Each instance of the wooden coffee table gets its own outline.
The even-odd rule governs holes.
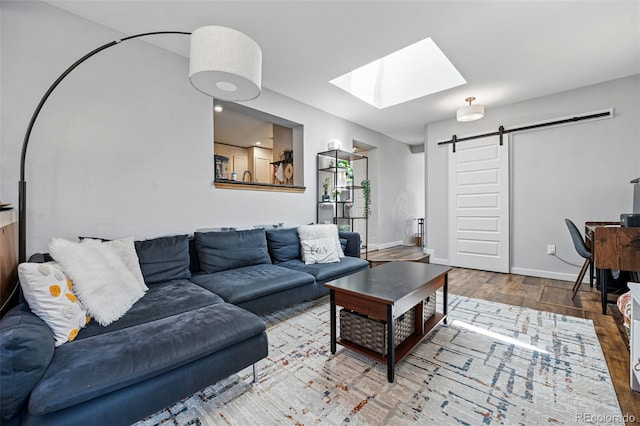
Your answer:
[[[439,265],[399,261],[388,263],[347,276],[324,284],[330,291],[331,354],[336,354],[336,343],[340,344],[380,362],[386,362],[388,382],[394,382],[394,367],[442,320],[446,325],[447,307],[448,273],[452,268]],[[387,357],[350,341],[337,338],[336,305],[382,320],[386,319],[387,329],[387,341],[390,347]],[[411,309],[415,309],[415,332],[394,349],[394,320]],[[423,301],[441,287],[443,291],[443,313],[437,312],[424,322],[423,315]]]

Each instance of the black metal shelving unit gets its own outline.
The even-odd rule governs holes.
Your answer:
[[[368,258],[368,218],[363,216],[354,216],[353,208],[347,208],[348,201],[355,202],[357,191],[362,191],[362,186],[354,184],[368,178],[368,157],[350,152],[338,150],[331,150],[317,153],[317,208],[316,223],[322,223],[330,221],[338,226],[340,230],[347,230],[354,231],[358,223],[364,223],[364,233],[361,237],[363,244],[365,259]],[[364,162],[364,176],[361,171],[358,176],[354,171],[350,181],[348,175],[349,167],[353,171],[356,162]],[[322,183],[329,179],[330,186],[327,194],[325,194]],[[328,201],[325,196],[329,197]]]

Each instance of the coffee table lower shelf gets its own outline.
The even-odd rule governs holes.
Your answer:
[[[411,335],[396,347],[395,350],[394,365],[396,365],[406,357],[416,345],[420,343],[428,334],[438,324],[446,318],[444,314],[437,312],[424,323],[424,332],[420,334],[415,333]],[[337,343],[356,352],[360,353],[379,362],[387,364],[388,357],[351,341],[340,338],[337,339]]]

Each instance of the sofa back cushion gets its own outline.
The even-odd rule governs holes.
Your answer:
[[[5,424],[22,410],[33,388],[41,378],[53,357],[54,349],[54,338],[48,326],[39,318],[30,312],[26,304],[21,304],[8,312],[0,322],[0,350],[1,354],[0,371],[0,423]]]
[[[301,248],[296,227],[286,229],[275,229],[266,231],[266,235],[269,254],[274,264],[285,262],[290,260],[299,259],[301,256]]]
[[[195,232],[196,247],[200,263],[200,268],[202,272],[211,273],[260,264],[270,264],[271,260],[268,252],[266,234],[264,229],[256,229],[254,230],[246,230],[219,232]]]
[[[135,247],[139,260],[142,273],[146,284],[151,284],[163,282],[175,279],[189,279],[191,276],[190,267],[189,244],[187,235],[176,235],[140,241],[135,241]]]

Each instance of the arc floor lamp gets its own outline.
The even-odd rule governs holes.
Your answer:
[[[83,56],[65,70],[54,82],[45,93],[36,108],[31,118],[23,141],[20,166],[19,197],[19,229],[18,242],[20,263],[26,261],[26,193],[25,166],[28,143],[35,122],[43,106],[53,91],[68,74],[85,61],[102,51],[125,41],[147,36],[166,34],[190,35],[190,61],[189,78],[192,85],[199,91],[214,98],[231,101],[239,101],[255,99],[261,92],[262,53],[258,44],[248,36],[234,29],[218,26],[206,26],[196,29],[193,33],[176,31],[163,31],[143,33],[126,37],[104,44]]]

